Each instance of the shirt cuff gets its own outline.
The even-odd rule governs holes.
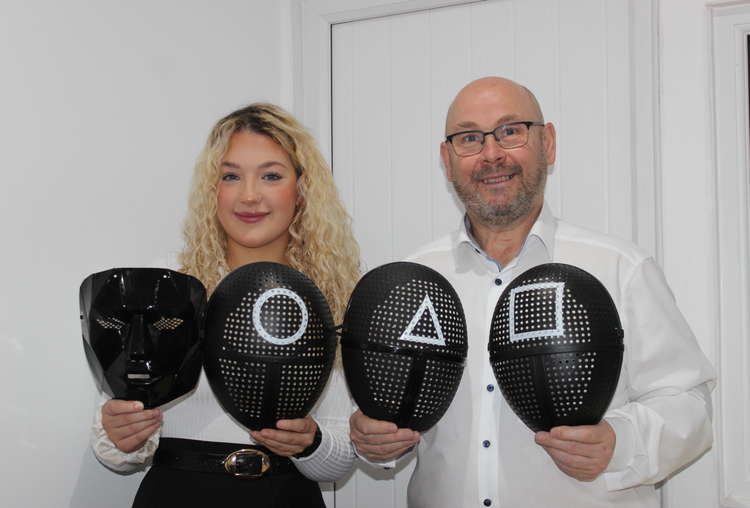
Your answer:
[[[146,442],[141,448],[129,453],[119,450],[110,439],[102,425],[101,414],[101,406],[107,401],[104,401],[95,412],[95,416],[91,432],[91,445],[97,459],[108,468],[118,472],[132,472],[144,466],[153,456],[159,444],[160,431],[155,432]]]
[[[616,439],[614,453],[605,471],[606,473],[619,472],[623,471],[629,467],[632,463],[636,452],[636,445],[635,430],[633,425],[628,419],[616,416],[606,417],[605,420],[612,428],[615,433]]]
[[[384,469],[392,469],[396,466],[396,462],[402,457],[409,454],[415,448],[409,448],[401,457],[397,457],[394,459],[379,461],[370,460],[366,457],[360,453],[356,446],[352,442],[352,448],[354,448],[354,455],[356,455],[358,459],[367,464]]]
[[[292,456],[288,457],[294,462],[303,464],[307,462],[320,462],[325,460],[334,452],[334,440],[330,430],[323,427],[314,417],[313,419],[321,433],[321,441],[317,448],[310,454],[304,457],[298,457]]]

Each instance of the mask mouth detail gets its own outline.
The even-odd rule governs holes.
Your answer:
[[[157,378],[153,377],[152,376],[151,362],[145,361],[135,361],[131,360],[128,364],[128,368],[126,376],[129,382],[139,385],[142,384],[149,384]]]
[[[141,374],[139,373],[128,373],[127,378],[130,385],[137,386],[148,386],[152,384],[155,379],[152,379],[150,374],[146,373]]]

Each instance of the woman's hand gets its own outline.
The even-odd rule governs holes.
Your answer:
[[[142,402],[138,401],[127,401],[112,399],[103,404],[101,409],[102,415],[102,425],[110,439],[120,451],[129,453],[142,447],[148,439],[152,435],[159,429],[162,421],[162,415],[159,409],[144,410]]]
[[[315,433],[317,429],[317,424],[310,416],[299,419],[285,419],[277,421],[276,429],[272,429],[268,428],[257,431],[250,431],[250,435],[255,442],[267,448],[277,455],[284,456],[291,456],[300,453],[312,444],[314,440]]]

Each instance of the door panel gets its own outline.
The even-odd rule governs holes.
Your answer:
[[[655,192],[636,193],[636,174],[656,179],[654,167],[635,167],[632,134],[637,129],[653,130],[653,110],[634,107],[634,67],[639,53],[634,53],[632,4],[622,0],[566,0],[562,9],[560,0],[507,0],[476,3],[332,25],[332,162],[334,174],[352,219],[367,270],[404,257],[419,246],[456,228],[464,212],[443,174],[439,153],[447,107],[460,88],[472,80],[485,75],[499,75],[515,79],[534,91],[548,120],[558,128],[558,157],[547,183],[547,199],[556,214],[580,225],[634,240],[655,254],[657,230]],[[405,492],[413,460],[396,473],[367,468],[358,471],[346,482],[337,484],[336,508],[406,507]]]

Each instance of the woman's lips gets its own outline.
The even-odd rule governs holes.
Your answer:
[[[270,212],[263,212],[243,213],[235,212],[236,217],[240,220],[247,223],[255,223],[260,221],[266,217]]]

